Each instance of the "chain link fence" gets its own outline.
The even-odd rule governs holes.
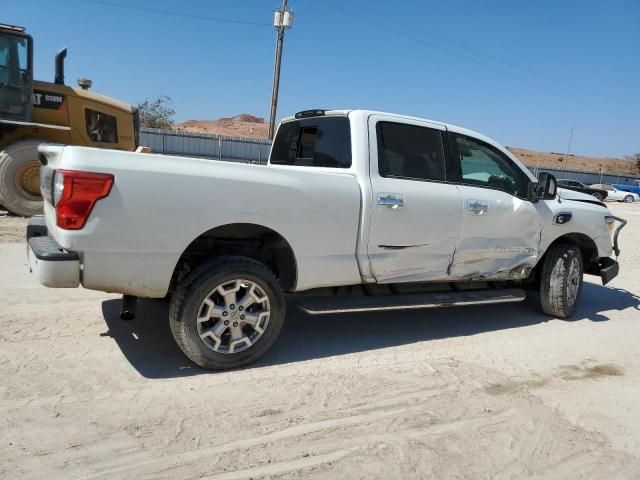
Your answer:
[[[265,164],[268,158],[271,142],[265,139],[235,137],[219,135],[147,128],[142,128],[140,134],[140,144],[150,147],[152,152],[170,155],[196,157],[247,163]]]
[[[531,172],[537,177],[539,172],[547,172],[552,174],[558,179],[566,179],[578,181],[587,185],[598,184],[618,184],[633,185],[639,177],[626,174],[618,174],[606,173],[595,171],[589,171],[562,169],[539,167],[539,168],[528,166]]]

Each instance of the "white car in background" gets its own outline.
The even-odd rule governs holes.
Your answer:
[[[621,201],[627,203],[631,203],[635,202],[640,201],[640,195],[636,194],[636,193],[620,190],[615,187],[611,184],[595,184],[590,187],[605,190],[609,193],[606,198],[607,201]]]

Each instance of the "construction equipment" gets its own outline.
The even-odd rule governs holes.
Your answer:
[[[133,151],[138,146],[139,132],[139,117],[136,109],[125,103],[100,95],[89,92],[92,82],[83,78],[78,81],[79,89],[64,84],[64,62],[67,52],[66,48],[59,51],[55,59],[55,79],[53,83],[33,80],[33,39],[22,27],[0,24],[0,204],[15,215],[30,216],[42,211],[42,197],[40,191],[40,166],[38,146],[49,143],[88,146]]]

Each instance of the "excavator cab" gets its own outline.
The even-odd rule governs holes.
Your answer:
[[[24,28],[8,25],[0,24],[0,123],[18,124],[22,122],[32,122],[33,67],[33,44],[32,37],[26,33]]]

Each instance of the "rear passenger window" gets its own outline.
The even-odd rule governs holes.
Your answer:
[[[345,117],[316,117],[284,123],[280,126],[273,144],[270,163],[275,164],[317,167],[350,168],[351,164],[351,145],[349,120]]]
[[[412,125],[390,122],[378,122],[376,127],[378,150],[378,165],[380,176],[387,177],[426,180],[445,180],[445,161],[442,134],[439,130]]]

